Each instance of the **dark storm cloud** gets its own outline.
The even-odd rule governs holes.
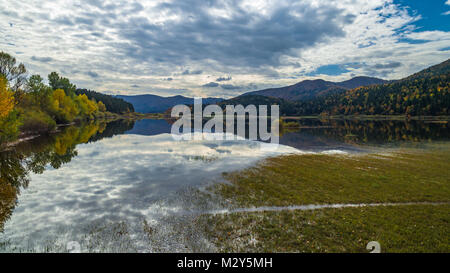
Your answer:
[[[201,86],[203,87],[218,87],[219,85],[220,84],[213,82],[208,83]]]
[[[39,57],[33,56],[32,55],[31,60],[39,62],[47,63],[52,61],[54,59],[50,57]]]
[[[226,77],[220,77],[216,79],[217,82],[228,81],[232,80],[232,77],[230,76]]]
[[[162,13],[177,16],[179,20],[167,21],[162,24],[152,24],[147,18],[136,16],[132,17],[118,27],[118,34],[124,41],[119,50],[127,56],[142,60],[171,63],[180,65],[194,61],[214,60],[223,65],[237,65],[241,67],[257,67],[263,65],[269,65],[276,66],[280,64],[279,57],[284,54],[289,55],[299,55],[293,49],[301,49],[310,47],[328,38],[344,36],[342,26],[352,23],[354,16],[343,14],[342,10],[329,6],[318,8],[305,3],[297,3],[287,7],[282,7],[275,10],[268,16],[248,12],[238,6],[236,1],[218,1],[190,0],[159,4],[156,9]],[[232,9],[231,18],[218,17],[207,11],[211,6],[220,9]]]

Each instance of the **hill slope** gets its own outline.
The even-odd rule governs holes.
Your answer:
[[[258,95],[244,95],[230,100],[224,101],[219,105],[234,104],[232,105],[240,104],[244,105],[253,104],[278,104],[282,115],[317,115],[321,114],[336,115],[356,115],[360,114],[369,115],[411,115],[415,116],[428,115],[450,115],[450,59],[440,64],[431,67],[398,81],[381,84],[355,88],[341,92],[331,93],[308,100],[300,101],[289,101],[282,99],[270,97],[263,99]]]
[[[124,100],[129,103],[133,105],[136,112],[145,113],[163,113],[168,109],[176,105],[182,104],[186,105],[190,105],[194,103],[194,99],[182,96],[163,97],[155,95],[147,94],[145,95],[128,96],[120,95],[116,96],[116,97]],[[214,104],[223,100],[219,98],[203,98],[203,104]]]
[[[385,84],[356,88],[337,95],[332,95],[324,97],[320,97],[308,102],[299,102],[300,114],[305,113],[319,113],[337,115],[353,115],[357,114],[380,115],[391,115],[402,114],[418,116],[423,115],[448,115],[450,103],[450,59],[442,63],[424,70],[401,80]]]
[[[267,89],[245,93],[244,95],[257,95],[273,97],[293,101],[312,99],[321,96],[345,92],[347,90],[362,86],[365,86],[385,83],[386,81],[377,78],[363,77],[357,77],[350,80],[341,82],[333,82],[321,80],[306,80],[290,86],[284,87]]]

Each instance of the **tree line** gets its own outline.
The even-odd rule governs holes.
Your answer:
[[[85,94],[89,99],[93,99],[97,101],[101,101],[109,112],[118,113],[134,112],[135,110],[132,104],[127,102],[124,100],[120,98],[116,98],[116,97],[104,94],[92,90],[82,89],[78,89],[74,92],[78,95],[81,95]]]
[[[48,86],[40,75],[33,75],[27,78],[27,70],[22,63],[18,64],[15,58],[7,53],[0,51],[0,144],[16,139],[21,134],[30,133],[49,132],[55,130],[57,125],[101,118],[107,116],[109,112],[116,113],[133,112],[134,108],[123,100],[91,91],[87,92],[77,88],[69,79],[61,76],[57,72],[53,72],[48,75]]]

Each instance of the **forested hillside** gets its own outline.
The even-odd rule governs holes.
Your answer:
[[[304,102],[298,103],[298,114],[308,114],[353,115],[360,114],[375,115],[388,115],[403,114],[415,116],[424,115],[448,115],[450,103],[450,84],[449,80],[450,74],[450,60],[401,80],[386,84],[357,88],[341,94],[327,96]]]
[[[449,79],[450,77],[450,59],[438,65],[434,66],[401,80],[388,83],[357,88],[339,93],[333,93],[308,100],[292,102],[281,99],[251,95],[246,95],[222,102],[220,105],[233,104],[233,105],[240,104],[244,105],[253,104],[259,104],[264,101],[267,104],[280,104],[281,115],[360,115],[409,115],[413,116],[436,115],[449,115],[450,97],[449,91],[450,87]]]

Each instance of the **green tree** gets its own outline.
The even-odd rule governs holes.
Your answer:
[[[69,81],[69,79],[62,77],[61,78],[57,72],[53,72],[48,75],[48,79],[50,86],[53,90],[61,89],[65,91],[66,95],[71,96],[75,94],[76,86]]]
[[[16,66],[16,59],[7,53],[2,51],[0,54],[0,74],[4,76],[7,80],[11,86],[9,87],[14,91],[19,90],[26,81],[26,70],[25,66],[21,63]]]

